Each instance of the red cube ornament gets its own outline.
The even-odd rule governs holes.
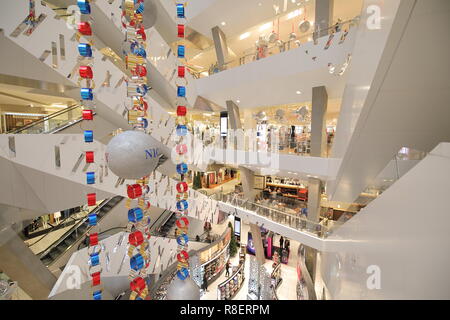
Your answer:
[[[96,193],[91,193],[87,195],[87,198],[88,206],[94,206],[96,203]]]
[[[93,120],[93,110],[83,110],[82,113],[82,119],[85,120]]]
[[[94,152],[92,151],[86,151],[85,155],[86,157],[86,163],[94,163]]]
[[[178,29],[178,37],[180,38],[184,38],[185,36],[185,26],[181,24],[178,24],[177,31]]]
[[[98,233],[94,233],[89,235],[89,244],[90,246],[94,246],[98,245]]]
[[[180,78],[184,78],[185,76],[185,67],[183,66],[178,66],[178,77]]]
[[[146,41],[146,35],[144,27],[143,26],[137,30],[136,33],[141,36],[143,41]]]
[[[145,67],[141,65],[136,65],[134,69],[131,70],[131,73],[136,76],[143,77],[145,77],[147,75],[147,71],[146,67]]]
[[[79,71],[80,78],[81,77],[87,79],[92,79],[93,77],[93,72],[91,67],[89,66],[80,66]]]
[[[141,291],[145,289],[146,285],[145,281],[142,277],[138,277],[134,279],[130,282],[130,289],[131,291],[140,293]]]
[[[100,272],[96,272],[92,274],[91,273],[92,279],[92,286],[96,286],[100,285],[101,281],[100,274]]]
[[[142,244],[144,240],[144,238],[142,232],[138,231],[135,231],[129,235],[129,243],[135,247],[136,247]]]
[[[79,23],[78,24],[78,32],[82,34],[83,35],[87,36],[91,36],[92,34],[92,30],[90,24],[87,22],[81,22]]]
[[[127,194],[130,199],[134,199],[139,197],[142,196],[143,192],[142,188],[140,184],[135,184],[133,185],[128,185],[127,188]]]
[[[187,110],[185,106],[178,106],[177,109],[177,116],[185,116],[187,112]]]

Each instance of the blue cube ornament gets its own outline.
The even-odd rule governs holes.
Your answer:
[[[97,251],[96,253],[92,253],[90,256],[90,260],[91,266],[95,266],[99,265],[100,261],[99,257],[99,253]]]
[[[186,163],[179,163],[181,164],[177,164],[176,169],[179,174],[183,174],[187,173],[188,169],[188,168]]]
[[[187,127],[185,126],[187,125],[177,125],[176,132],[177,136],[186,136],[188,131]]]
[[[82,101],[83,100],[93,100],[93,93],[91,88],[81,88],[80,93]]]
[[[135,223],[141,221],[143,218],[143,213],[142,209],[137,207],[138,208],[133,208],[128,211],[128,220],[131,222]]]
[[[133,270],[137,271],[143,268],[144,266],[144,260],[141,254],[136,254],[136,255],[130,258],[130,266]]]
[[[90,45],[85,43],[80,43],[78,46],[78,50],[80,55],[84,57],[92,57],[92,50]]]
[[[102,291],[100,290],[96,290],[98,291],[93,292],[93,299],[96,300],[102,300]]]
[[[185,97],[186,95],[186,88],[183,86],[178,86],[177,89],[177,96],[180,97]]]
[[[90,5],[89,0],[78,0],[78,2],[77,3],[81,13],[84,14],[89,14],[91,13],[91,9]]]
[[[177,49],[178,58],[184,58],[185,56],[185,46],[183,45],[178,45],[178,51]]]
[[[182,4],[178,4],[176,5],[177,11],[177,17],[180,18],[185,18],[185,12],[184,5]]]
[[[89,226],[96,226],[97,224],[97,214],[93,213],[88,215],[88,222]]]
[[[86,143],[92,143],[93,141],[93,131],[91,130],[88,130],[84,131],[84,139]]]
[[[86,175],[86,180],[87,184],[95,184],[95,172],[87,172]]]

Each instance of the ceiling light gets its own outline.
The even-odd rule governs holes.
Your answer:
[[[240,100],[235,101],[238,103],[240,103]]]
[[[221,25],[224,26],[227,24],[225,22],[221,22]]]
[[[262,3],[260,2],[259,1],[258,6],[262,6]]]
[[[67,108],[67,105],[56,103],[52,104],[48,107],[57,108]]]
[[[297,10],[290,12],[287,16],[287,20],[289,20],[298,16],[301,15],[302,11],[301,9],[297,9]]]
[[[269,22],[264,24],[259,28],[260,33],[261,32],[271,28],[273,24],[271,23],[273,22]]]
[[[248,38],[251,34],[250,32],[246,32],[242,34],[241,34],[239,38],[241,40]]]
[[[302,94],[302,92],[300,91],[296,91],[297,96],[298,95]]]

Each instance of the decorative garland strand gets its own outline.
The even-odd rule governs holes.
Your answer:
[[[177,120],[176,133],[178,140],[175,146],[175,150],[178,157],[175,159],[177,172],[180,174],[180,181],[176,185],[176,189],[177,193],[176,198],[176,215],[177,219],[176,224],[177,228],[177,259],[178,263],[177,268],[177,277],[182,280],[186,280],[189,276],[188,232],[189,222],[187,217],[188,213],[188,184],[184,181],[188,172],[187,159],[187,145],[183,141],[188,133],[186,113],[187,115],[186,100],[186,89],[187,81],[185,77],[186,68],[183,62],[185,58],[185,45],[179,44],[177,50],[177,78],[176,82],[177,88]],[[185,27],[186,17],[185,15],[186,1],[179,0],[176,4],[177,30],[177,35],[184,43],[185,35]]]
[[[145,132],[148,125],[147,115],[148,105],[144,98],[147,93],[151,88],[147,86],[146,49],[146,34],[143,24],[144,0],[122,0],[122,25],[125,31],[124,51],[126,66],[132,75],[127,81],[127,95],[131,100],[132,107],[128,112],[128,123],[133,125],[133,129]],[[150,253],[149,246],[150,232],[149,228],[150,224],[149,212],[150,204],[148,197],[149,189],[148,176],[137,180],[135,184],[126,186],[128,198],[126,204],[128,211],[128,222],[127,229],[129,233],[129,246],[128,255],[130,259],[130,272],[129,276],[131,293],[130,300],[140,300],[149,299],[149,285],[147,277],[147,270],[150,264]],[[132,207],[133,200],[137,200],[137,206]]]
[[[77,4],[82,15],[81,21],[78,25],[78,29],[77,38],[79,42],[78,47],[80,65],[78,83],[80,87],[80,92],[82,108],[82,120],[93,121],[95,105],[93,101],[93,90],[95,86],[93,79],[93,53],[92,30],[90,20],[91,9],[89,0],[78,0]],[[95,212],[88,215],[88,225],[92,228],[88,235],[89,273],[91,277],[92,297],[95,300],[102,300],[102,287],[101,276],[102,268],[100,262],[101,245],[99,245],[97,215]],[[86,183],[89,185],[95,184],[96,175],[94,170],[86,173]],[[94,151],[85,151],[85,162],[89,165],[94,163],[95,159]],[[90,144],[94,139],[94,135],[92,130],[84,130],[84,137],[85,143]],[[96,197],[96,193],[87,193],[87,202],[88,206],[95,206],[97,201]],[[87,43],[82,41],[87,39]]]

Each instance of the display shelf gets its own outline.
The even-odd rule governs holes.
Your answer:
[[[242,287],[244,282],[245,278],[244,272],[245,260],[241,260],[239,265],[233,272],[231,276],[226,280],[218,285],[217,293],[218,295],[218,300],[232,300],[236,295]]]

